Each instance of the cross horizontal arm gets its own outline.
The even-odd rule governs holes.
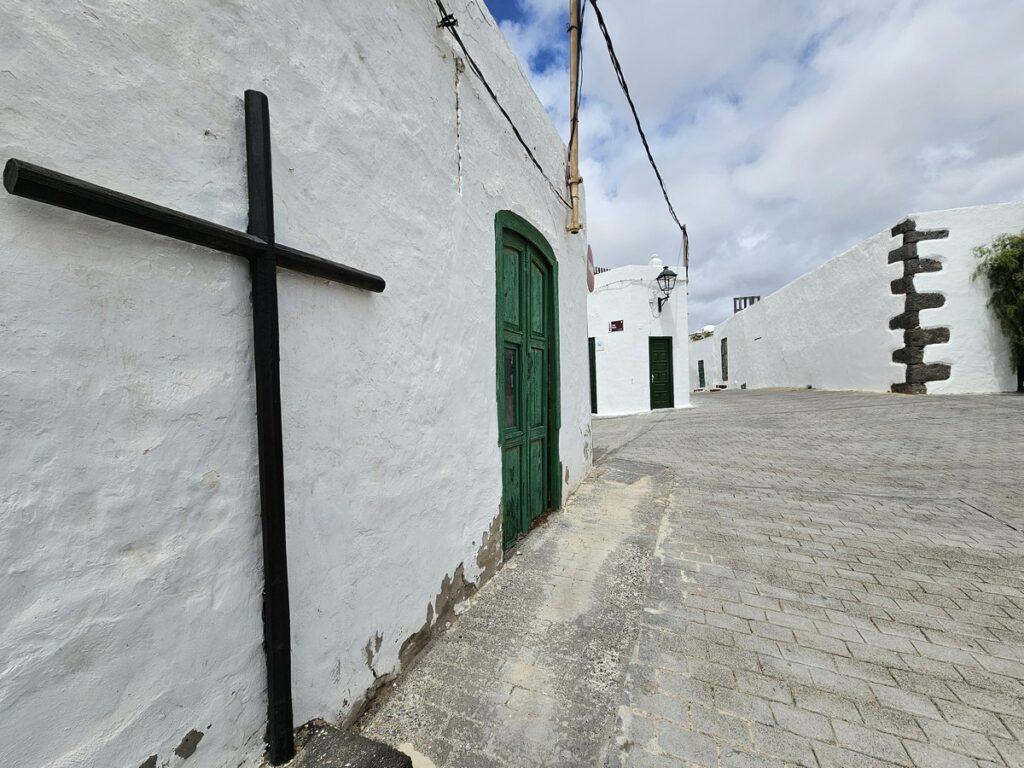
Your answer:
[[[326,259],[277,243],[274,248],[279,266],[299,273],[322,278],[379,293],[384,291],[386,281],[380,276],[330,261]]]
[[[9,193],[169,237],[182,241],[249,258],[266,250],[267,243],[258,237],[130,196],[39,166],[13,158],[8,160],[3,173],[4,186]],[[384,291],[385,281],[381,277],[288,247],[277,244],[273,247],[281,267],[376,292]]]

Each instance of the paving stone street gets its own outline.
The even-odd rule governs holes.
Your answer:
[[[906,396],[808,391],[736,391],[694,396],[695,408],[593,422],[595,471],[564,507],[531,533],[504,566],[396,683],[386,689],[359,724],[364,733],[404,749],[420,766],[600,766],[604,768],[672,768],[677,766],[853,768],[1023,767],[1024,750],[1024,398],[1012,396]]]

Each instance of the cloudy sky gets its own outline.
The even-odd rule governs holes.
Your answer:
[[[691,235],[690,329],[723,320],[731,310],[731,296],[768,293],[911,212],[1024,199],[1024,0],[599,0],[616,49],[676,209]],[[681,243],[634,129],[590,8],[584,30],[584,105],[581,114],[581,170],[586,189],[589,236],[599,266],[644,262],[654,252],[673,265]],[[563,135],[567,134],[566,0],[486,0]]]

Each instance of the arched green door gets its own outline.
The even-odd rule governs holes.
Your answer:
[[[557,351],[558,347],[556,303],[557,267],[547,242],[532,226],[514,214],[503,212],[497,216],[497,289],[496,298],[499,439],[501,447],[503,492],[503,543],[506,548],[520,538],[540,515],[559,504],[560,498],[557,441],[559,414]]]

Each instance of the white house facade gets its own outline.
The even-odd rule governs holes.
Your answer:
[[[0,743],[12,768],[165,765],[249,767],[261,762],[268,721],[268,673],[264,647],[265,529],[261,527],[264,439],[257,416],[256,344],[267,330],[250,299],[256,280],[276,281],[281,442],[290,618],[290,701],[296,725],[315,717],[345,721],[416,653],[438,623],[500,565],[503,554],[539,513],[560,506],[590,468],[585,234],[566,234],[567,208],[549,181],[565,179],[565,147],[482,0],[446,0],[462,40],[528,143],[534,160],[519,143],[433,4],[269,0],[251,5],[121,0],[80,5],[0,0],[0,28],[7,30],[0,87],[0,161],[15,157],[0,197],[0,338],[0,460],[5,468],[0,533]],[[269,114],[277,243],[383,278],[380,293],[316,277],[316,262],[280,249],[268,276],[254,250],[253,184],[263,171],[247,160],[249,89],[265,93]],[[145,214],[167,223],[181,212],[215,224],[210,231],[190,220],[169,237],[118,223],[44,204],[38,183],[65,184],[36,165],[174,210]],[[215,246],[181,243],[185,230]],[[77,186],[79,200],[105,192]],[[75,208],[52,190],[50,203]],[[118,197],[109,210],[135,206]],[[530,443],[521,440],[529,416]]]
[[[674,286],[667,296],[657,279],[666,269],[661,260],[654,256],[647,265],[628,265],[603,271],[595,276],[595,287],[588,299],[588,319],[591,374],[591,409],[600,417],[644,412],[661,408],[680,408],[689,406],[689,392],[687,372],[687,284],[684,274],[676,274]]]
[[[912,214],[895,226],[871,237],[714,327],[713,333],[690,342],[690,382],[693,389],[722,387],[786,387],[909,393],[968,393],[1013,391],[1018,385],[1009,345],[987,303],[991,291],[985,279],[971,279],[978,262],[972,251],[1002,234],[1024,232],[1024,203],[972,207]]]

